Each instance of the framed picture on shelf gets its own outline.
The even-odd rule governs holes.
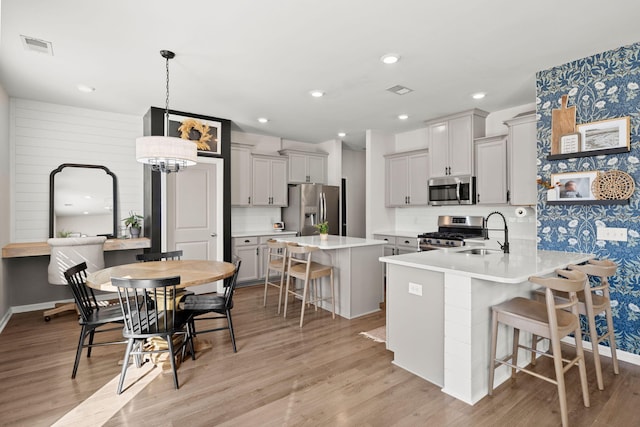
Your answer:
[[[578,125],[577,128],[581,141],[581,151],[585,152],[616,149],[626,149],[628,152],[630,148],[630,117],[626,117],[616,118]]]
[[[572,133],[560,136],[560,153],[563,154],[575,153],[581,150],[580,141],[581,137],[580,133],[576,132],[577,133]]]
[[[221,152],[220,139],[222,126],[220,122],[194,118],[175,114],[169,114],[169,136],[177,137],[190,140],[197,144],[198,155],[213,156],[220,156]]]
[[[596,200],[596,198],[592,191],[592,185],[598,176],[599,171],[587,171],[583,172],[576,172],[552,174],[551,177],[551,182],[558,183],[556,200],[561,201]]]

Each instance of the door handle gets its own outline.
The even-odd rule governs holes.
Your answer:
[[[213,237],[217,237],[217,233],[211,233],[210,236]]]

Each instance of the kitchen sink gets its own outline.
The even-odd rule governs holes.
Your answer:
[[[493,254],[502,253],[502,251],[497,249],[479,248],[471,248],[473,249],[468,249],[456,252],[461,254],[482,255],[486,255]]]

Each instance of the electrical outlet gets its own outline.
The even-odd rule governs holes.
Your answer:
[[[422,285],[411,282],[409,282],[409,293],[414,295],[421,296],[422,296]]]
[[[620,241],[627,241],[627,228],[603,227],[597,227],[597,240]]]

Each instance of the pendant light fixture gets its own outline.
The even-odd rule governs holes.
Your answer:
[[[196,164],[197,156],[197,147],[195,143],[189,140],[176,137],[172,137],[168,136],[169,124],[169,60],[175,57],[175,53],[167,50],[161,50],[160,54],[166,61],[166,92],[164,136],[147,136],[136,138],[136,161],[151,165],[153,171],[159,171],[164,173],[177,172],[185,168]]]

